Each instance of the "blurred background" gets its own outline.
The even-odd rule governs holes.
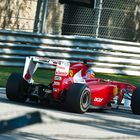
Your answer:
[[[103,38],[119,40],[138,42],[140,42],[140,0],[116,0],[118,1],[110,0],[98,0],[94,1],[95,3],[94,8],[90,8],[82,6],[73,5],[65,4],[60,4],[58,0],[4,0],[0,0],[0,29],[9,30],[45,33],[55,35],[61,35],[59,34],[68,35],[72,35],[89,36],[99,38]]]

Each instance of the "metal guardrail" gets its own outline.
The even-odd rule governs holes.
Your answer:
[[[25,57],[28,56],[43,56],[52,58],[57,59],[66,59],[72,61],[81,61],[81,59],[94,60],[90,62],[89,62],[94,68],[94,72],[114,73],[132,75],[140,75],[140,43],[136,43],[120,41],[111,40],[103,39],[99,39],[88,37],[71,36],[49,35],[34,33],[13,32],[5,31],[0,31],[0,65],[3,66],[24,66]],[[46,67],[50,68],[49,66],[44,66]]]

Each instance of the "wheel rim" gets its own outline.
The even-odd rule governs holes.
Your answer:
[[[88,90],[85,90],[82,95],[80,101],[80,105],[82,110],[85,111],[89,108],[90,102],[90,94]]]

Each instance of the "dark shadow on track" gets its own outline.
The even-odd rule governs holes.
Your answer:
[[[25,106],[40,109],[47,110],[51,110],[57,112],[62,112],[66,114],[74,116],[78,116],[79,118],[78,120],[72,119],[70,119],[70,120],[66,118],[64,119],[58,118],[54,116],[49,116],[47,113],[45,117],[59,122],[61,123],[63,122],[77,124],[83,126],[98,128],[102,130],[105,130],[110,132],[115,132],[128,135],[129,136],[140,136],[140,123],[135,122],[135,120],[140,120],[140,116],[132,114],[133,113],[129,110],[121,110],[123,109],[117,110],[105,110],[101,111],[89,110],[87,113],[83,114],[79,114],[67,112],[67,110],[60,105],[58,106],[52,105],[48,107],[43,107],[40,105],[32,102],[20,103],[13,102],[6,99],[5,95],[0,95],[0,102],[2,102],[6,104],[14,104],[20,106]],[[123,120],[127,120],[125,121],[121,121],[121,117]],[[112,118],[115,117],[117,118]],[[84,119],[87,118],[86,120]],[[129,120],[130,119],[132,120]]]

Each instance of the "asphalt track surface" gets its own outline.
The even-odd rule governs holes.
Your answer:
[[[91,109],[85,114],[81,114],[71,113],[66,110],[63,107],[54,105],[47,107],[43,107],[38,104],[32,102],[20,103],[13,102],[8,100],[5,95],[5,90],[1,88],[0,93],[0,140],[57,140],[132,140],[136,140],[140,139],[140,116],[132,114],[130,108],[126,108],[120,107],[119,111],[118,109],[99,111]],[[16,128],[19,120],[19,116],[27,116],[28,119],[30,115],[26,115],[33,112],[39,112],[41,117],[42,122],[35,122],[30,125],[27,124],[25,119],[20,121],[20,128]],[[5,130],[7,131],[3,132],[2,126],[8,126],[8,122],[10,127],[11,127],[11,131]],[[13,121],[13,118],[18,118],[16,123],[10,123],[10,121]],[[12,128],[10,125],[13,125]]]

